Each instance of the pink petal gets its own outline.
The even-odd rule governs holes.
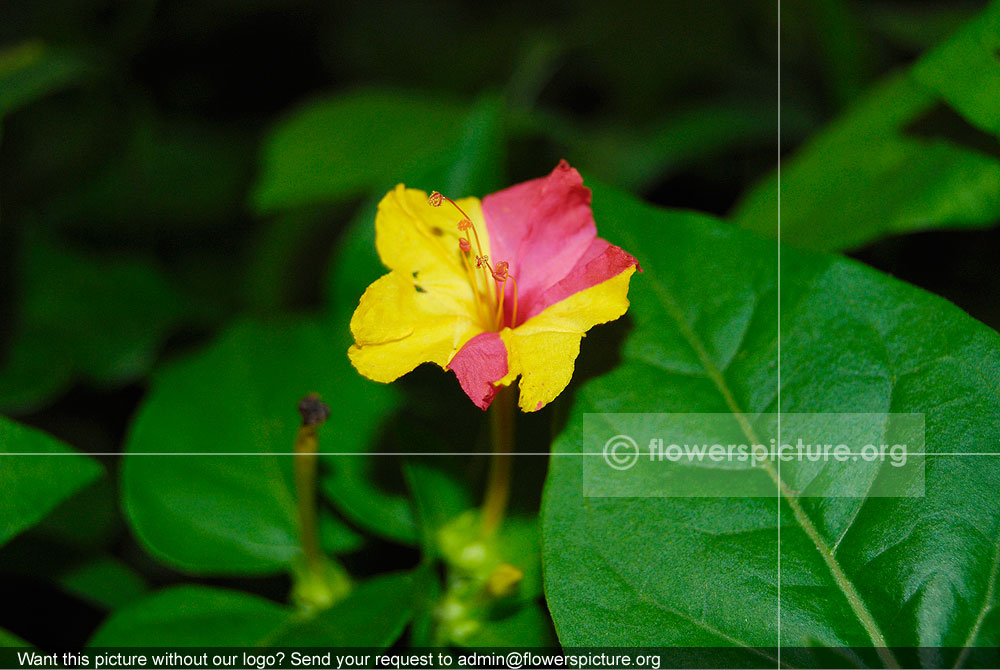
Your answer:
[[[488,408],[499,389],[493,385],[508,373],[507,350],[499,334],[492,332],[483,332],[469,340],[455,355],[449,363],[448,368],[454,371],[462,388],[473,402],[484,411]]]
[[[536,297],[527,307],[523,316],[518,316],[519,321],[523,321],[543,311],[548,307],[567,298],[576,293],[601,283],[624,272],[629,267],[638,265],[638,261],[625,251],[601,238],[595,238],[588,249],[564,278]]]
[[[505,301],[506,322],[510,325],[518,325],[555,302],[613,277],[637,261],[627,253],[599,238],[590,207],[591,193],[583,184],[581,174],[562,160],[549,176],[522,183],[485,197],[482,206],[490,240],[492,262],[508,261],[510,274],[517,281],[519,304],[516,324],[510,324],[513,307],[513,283],[508,283]]]

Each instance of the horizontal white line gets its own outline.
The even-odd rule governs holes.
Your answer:
[[[315,454],[302,454],[294,452],[144,452],[44,452],[40,453],[24,452],[0,452],[0,456],[157,456],[206,456],[211,457],[234,456],[303,456]],[[365,452],[319,452],[319,456],[386,456],[390,457],[427,456],[492,456],[492,452],[381,452],[377,453]],[[520,452],[509,455],[524,456],[580,456],[580,453],[570,452]],[[589,454],[585,455],[603,455],[599,453]]]
[[[223,457],[228,456],[296,456],[313,455],[293,452],[93,452],[70,451],[66,452],[0,452],[0,456],[185,456]],[[427,457],[460,456],[480,457],[493,456],[489,452],[320,452],[319,456],[338,456]],[[905,457],[932,456],[948,457],[983,456],[1000,457],[1000,452],[906,452]],[[604,457],[602,452],[514,452],[506,455],[535,457],[554,456],[597,456]],[[715,463],[725,462],[714,460],[708,456],[703,459],[691,459],[686,456],[677,461],[656,457],[655,463],[689,463],[693,460],[705,460]],[[846,452],[841,457],[857,456],[868,462],[874,462],[880,459],[861,452]],[[790,463],[799,460],[813,462],[821,460],[837,463],[837,457],[832,456],[822,459],[805,457],[801,459],[789,458],[783,460]],[[892,460],[888,454],[882,460]],[[640,456],[645,456],[647,452],[640,452]],[[748,458],[738,462],[747,462]]]

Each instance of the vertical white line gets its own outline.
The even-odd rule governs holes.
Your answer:
[[[777,280],[776,286],[777,302],[777,400],[777,444],[779,451],[781,446],[781,294],[781,0],[778,0],[777,35],[778,39],[777,56],[778,63],[777,90],[777,123],[778,129],[777,146],[778,150],[777,165]],[[779,483],[776,498],[777,506],[777,667],[781,668],[781,500],[780,484],[781,476],[781,457],[776,460]]]

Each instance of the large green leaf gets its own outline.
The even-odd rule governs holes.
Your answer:
[[[635,326],[624,346],[622,366],[581,388],[566,428],[552,450],[580,453],[584,412],[724,413],[744,417],[766,412],[892,412],[925,414],[927,452],[987,454],[1000,445],[1000,337],[949,303],[848,260],[784,249],[781,266],[781,406],[777,406],[778,297],[775,245],[701,215],[654,209],[606,188],[594,190],[594,210],[601,232],[639,257],[645,272],[632,280],[630,316]],[[548,603],[562,644],[648,645],[774,647],[778,642],[778,504],[775,498],[584,497],[582,458],[561,457],[551,460],[543,507],[543,553]],[[790,491],[780,506],[780,609],[782,646],[870,646],[877,640],[893,646],[958,647],[995,640],[993,609],[1000,548],[1000,457],[975,455],[927,457],[925,497],[887,498],[803,498]],[[942,658],[905,659],[909,663],[954,663],[955,651]],[[739,663],[774,663],[749,652]]]
[[[252,198],[257,210],[263,212],[360,195],[387,181],[440,161],[460,139],[465,108],[446,99],[388,90],[369,89],[307,104],[278,124],[266,142],[261,160],[261,173]]]
[[[922,59],[915,68],[889,77],[782,164],[780,186],[781,239],[794,245],[825,250],[853,248],[882,236],[940,227],[980,227],[994,224],[1000,217],[1000,163],[996,138],[963,130],[953,139],[945,135],[948,131],[936,117],[946,101],[973,124],[996,134],[1000,64],[995,57],[997,24],[1000,20],[1000,3],[994,2],[989,11]],[[769,235],[776,235],[778,220],[778,178],[776,173],[752,190],[734,210],[733,217],[738,225]],[[925,121],[929,131],[917,132]],[[966,77],[971,68],[976,79]]]
[[[16,535],[39,522],[60,503],[99,477],[102,472],[101,466],[89,456],[77,454],[57,440],[42,432],[0,417],[0,546]]]
[[[383,576],[360,583],[345,600],[311,619],[295,610],[247,593],[223,589],[189,585],[169,588],[117,611],[106,620],[90,641],[90,646],[131,646],[168,647],[172,646],[235,647],[273,646],[330,647],[345,646],[388,647],[398,638],[412,616],[414,600],[419,592],[422,573],[397,573]]]
[[[254,646],[267,644],[274,633],[294,620],[294,610],[265,599],[242,592],[202,586],[184,585],[166,589],[118,610],[106,620],[90,640],[90,646],[135,646],[160,647],[183,646]]]
[[[225,574],[271,573],[286,568],[299,554],[298,526],[291,456],[268,455],[291,453],[299,421],[296,405],[305,394],[316,391],[330,404],[333,413],[326,427],[320,431],[320,449],[332,451],[357,451],[363,449],[391,398],[390,391],[356,376],[347,359],[346,324],[292,318],[270,322],[242,322],[231,328],[205,351],[171,365],[156,376],[151,393],[137,415],[127,443],[127,451],[136,455],[126,458],[123,475],[124,503],[129,521],[142,542],[160,558],[189,571]],[[357,537],[331,517],[324,520],[329,550],[340,551],[357,547]],[[234,453],[249,455],[202,455]]]

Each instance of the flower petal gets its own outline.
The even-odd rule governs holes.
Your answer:
[[[355,343],[349,350],[349,358],[362,375],[379,382],[390,382],[425,362],[432,362],[444,367],[466,342],[484,329],[484,323],[459,255],[457,222],[462,216],[452,207],[431,207],[424,192],[399,185],[381,200],[376,218],[376,246],[381,260],[392,271],[374,282],[363,295],[350,323]],[[469,198],[456,201],[480,228],[483,244],[487,249],[489,244],[478,199]]]
[[[556,398],[565,388],[571,380],[582,337],[592,326],[617,319],[626,312],[629,304],[627,295],[630,278],[637,268],[630,264],[625,270],[608,280],[575,293],[551,306],[514,329],[504,329],[500,334],[506,346],[508,371],[499,384],[508,385],[521,375],[519,405],[523,411],[536,411]]]
[[[444,367],[459,348],[483,329],[474,320],[475,314],[464,307],[464,290],[468,284],[455,285],[455,280],[439,272],[437,278],[430,270],[416,279],[411,275],[394,271],[377,280],[365,291],[350,323],[355,342],[348,352],[351,361],[361,374],[375,381],[390,382],[425,362],[432,362]]]
[[[484,198],[482,208],[491,242],[494,261],[506,260],[510,265],[510,273],[518,282],[518,312],[517,325],[540,313],[555,302],[613,277],[638,261],[623,251],[598,237],[590,206],[591,196],[578,171],[562,161],[549,176],[522,183]],[[513,306],[512,283],[505,301],[506,322],[510,323]]]
[[[492,332],[483,332],[470,340],[461,348],[448,365],[448,368],[454,371],[462,388],[473,402],[482,409],[486,411],[499,389],[495,384],[508,373],[507,348],[499,334]]]
[[[622,249],[600,238],[595,238],[585,252],[565,277],[536,296],[532,302],[525,306],[523,320],[527,320],[542,312],[549,307],[579,292],[598,285],[619,275],[627,269],[633,267],[641,270],[636,259]]]
[[[459,277],[466,277],[459,253],[459,238],[462,234],[457,230],[457,223],[462,217],[456,209],[446,202],[441,207],[433,207],[427,201],[428,193],[417,189],[407,189],[400,183],[380,201],[376,218],[376,247],[381,260],[389,269],[404,272],[422,272],[433,267],[447,268]],[[469,215],[479,231],[484,254],[489,254],[489,242],[480,201],[476,198],[465,198],[455,201]]]

